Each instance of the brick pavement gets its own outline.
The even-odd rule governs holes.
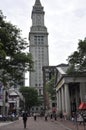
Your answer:
[[[62,127],[67,130],[86,130],[86,125],[84,128],[83,124],[79,125],[78,126],[71,121],[67,120],[62,119],[64,120],[62,120],[58,118],[57,118],[56,122],[53,118],[53,120],[50,120],[48,117],[48,123],[51,122],[54,124],[54,123],[57,124],[57,125]],[[8,125],[9,124],[14,123],[12,122],[3,122],[5,123],[0,122],[0,126]],[[34,118],[31,118],[29,124],[31,126],[34,124],[33,119]],[[44,118],[41,119],[41,118],[36,119],[40,121],[39,122],[41,121],[39,120],[44,121]],[[39,126],[38,123],[34,125],[38,126],[37,127]],[[20,119],[21,121],[21,118]],[[21,122],[22,124],[22,121]],[[36,130],[36,129],[35,128],[35,130]]]
[[[79,125],[78,123],[73,124],[75,123],[69,120],[66,120],[62,119],[61,121],[58,117],[57,121],[58,123],[63,125],[67,127],[72,130],[86,130],[86,123],[85,126],[83,124]]]
[[[60,125],[56,124],[53,122],[49,120],[47,121],[44,120],[44,118],[37,118],[37,119],[35,122],[34,120],[32,117],[28,118],[27,125],[27,126],[26,130],[66,130]],[[2,127],[1,125],[0,130],[24,130],[23,121],[21,120],[19,120],[15,122],[9,125],[10,124],[3,126]]]

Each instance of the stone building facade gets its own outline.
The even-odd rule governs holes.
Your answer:
[[[72,114],[72,113],[77,111],[81,102],[86,102],[86,73],[81,73],[78,75],[69,75],[67,74],[67,70],[69,66],[64,64],[61,65],[56,67],[57,72],[56,81],[56,88],[57,104],[57,113],[58,113],[62,112],[63,114],[66,113],[69,118]]]

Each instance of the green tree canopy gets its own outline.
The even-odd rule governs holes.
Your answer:
[[[8,80],[12,80],[19,83],[19,81],[23,79],[24,77],[23,72],[24,74],[27,70],[28,71],[32,70],[33,66],[32,56],[31,54],[26,52],[27,47],[28,49],[28,44],[25,40],[25,39],[21,37],[21,33],[20,29],[13,25],[9,22],[6,21],[6,17],[3,14],[1,10],[0,12],[0,79],[3,83],[3,78],[8,81]]]
[[[70,67],[68,71],[68,73],[79,72],[86,71],[86,38],[83,40],[79,40],[77,51],[74,51],[74,53],[68,57],[68,60]]]
[[[0,43],[0,56],[1,58],[5,58],[6,56],[6,54],[4,50],[3,49],[3,45],[4,44]]]
[[[38,103],[38,94],[36,89],[32,87],[21,87],[20,89],[20,93],[21,92],[25,99],[25,108],[26,110],[30,110],[31,107],[37,105]]]

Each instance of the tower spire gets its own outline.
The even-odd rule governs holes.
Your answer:
[[[35,2],[35,6],[41,6],[41,4],[40,0],[36,0]]]
[[[33,7],[32,14],[37,12],[42,13],[44,13],[43,8],[41,4],[40,0],[35,0],[35,3]]]

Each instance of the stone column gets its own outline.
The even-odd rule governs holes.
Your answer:
[[[60,95],[58,95],[59,99],[59,107],[58,105],[59,109],[59,113],[61,110],[61,94],[60,89],[58,94]]]
[[[60,111],[62,111],[62,97],[61,88],[60,91]]]
[[[62,112],[64,113],[65,110],[64,105],[65,102],[64,97],[64,87],[63,85],[61,89],[62,99]]]
[[[86,102],[86,83],[84,82],[85,83],[80,83],[80,94],[81,102]]]
[[[66,84],[64,85],[65,95],[65,110],[67,115],[70,116],[70,110],[71,112],[70,107],[70,100],[69,89],[68,84]]]
[[[60,105],[60,101],[59,90],[58,92],[58,111],[60,111],[60,106],[59,103]]]
[[[58,90],[56,94],[57,102],[57,113],[59,109],[59,97]]]

